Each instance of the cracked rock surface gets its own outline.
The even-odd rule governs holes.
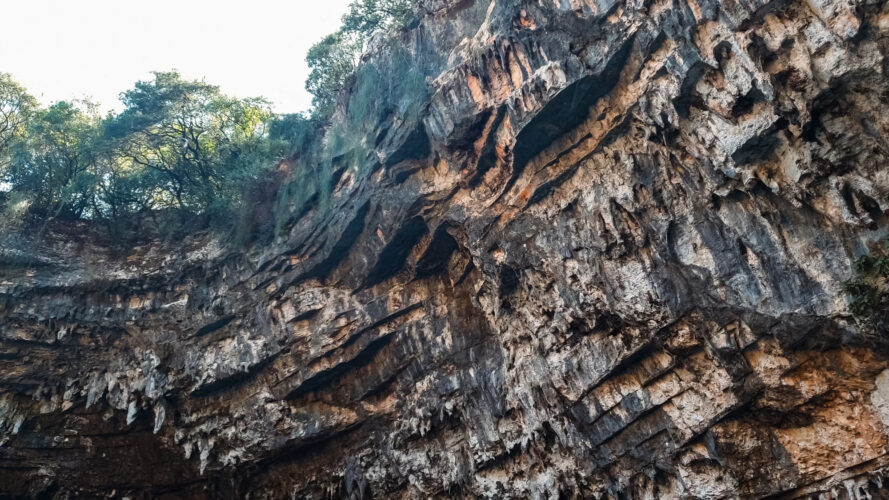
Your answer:
[[[852,274],[852,261],[889,232],[889,5],[878,0],[427,0],[420,5],[424,18],[395,41],[426,74],[427,92],[416,113],[409,113],[395,73],[389,78],[391,110],[372,124],[375,138],[357,169],[343,167],[334,175],[328,210],[319,203],[294,211],[281,237],[237,251],[201,232],[176,245],[150,244],[121,257],[88,239],[52,238],[38,244],[9,236],[0,241],[0,497],[91,498],[763,498],[887,498],[889,490],[889,349],[851,319],[842,285]],[[365,63],[385,74],[396,64],[382,45],[365,56]]]

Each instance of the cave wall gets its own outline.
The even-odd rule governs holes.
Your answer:
[[[887,233],[889,182],[889,8],[883,1],[655,0],[438,0],[421,2],[425,17],[397,40],[428,72],[429,97],[414,111],[379,116],[377,147],[336,178],[329,204],[298,211],[275,242],[242,250],[201,232],[181,242],[148,244],[121,256],[73,230],[35,242],[5,236],[0,254],[0,497],[259,498],[881,498],[889,496],[889,353],[885,341],[856,326],[842,289],[856,257]],[[386,69],[386,46],[379,45],[364,60]]]

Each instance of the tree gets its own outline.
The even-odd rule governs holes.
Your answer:
[[[276,116],[269,126],[269,138],[273,148],[282,152],[284,157],[289,157],[300,152],[305,152],[310,150],[314,141],[318,138],[319,123],[316,119],[307,113],[295,113]]]
[[[110,165],[119,172],[126,170],[137,172],[148,181],[150,199],[146,204],[151,208],[177,208],[195,212],[203,212],[215,206],[236,202],[242,190],[243,182],[265,168],[271,168],[276,152],[271,150],[267,141],[267,126],[272,116],[269,104],[261,99],[236,99],[223,95],[217,87],[201,81],[185,81],[175,72],[154,72],[154,80],[137,82],[135,88],[122,94],[126,110],[106,123],[106,134],[113,143],[114,157]]]
[[[23,126],[10,146],[9,161],[4,178],[14,192],[27,194],[30,201],[30,212],[47,217],[80,218],[92,206],[96,180],[90,169],[95,162],[95,146],[98,139],[99,119],[95,106],[87,102],[75,103],[61,101],[47,108],[32,112],[26,126]]]
[[[342,19],[343,24],[341,30],[347,33],[354,33],[366,39],[370,37],[374,32],[392,27],[402,27],[408,24],[413,15],[413,2],[402,0],[358,0],[350,4],[348,11]]]
[[[305,59],[311,71],[306,83],[306,88],[313,96],[314,116],[323,120],[331,115],[339,94],[346,88],[357,66],[359,58],[371,36],[378,31],[400,29],[407,25],[413,16],[414,2],[407,0],[355,0],[343,18],[341,28],[335,33],[328,35],[310,49]]]
[[[327,36],[318,43],[312,46],[307,54],[306,61],[311,70],[310,74],[306,82],[306,90],[313,95],[314,116],[326,117],[331,114],[336,103],[337,96],[346,88],[350,77],[354,72],[356,67],[358,50],[354,39],[341,31]]]
[[[9,160],[9,149],[14,142],[21,139],[24,133],[27,121],[32,112],[37,108],[36,100],[26,92],[24,88],[12,79],[11,75],[4,73],[0,73],[0,174],[4,174],[3,168]]]

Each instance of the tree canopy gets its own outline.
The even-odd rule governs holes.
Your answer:
[[[37,106],[36,100],[26,92],[24,88],[12,79],[11,75],[4,73],[0,73],[0,169],[9,161],[9,149],[13,142],[21,138],[25,128],[27,119]]]
[[[185,81],[176,72],[156,72],[154,80],[138,82],[135,88],[123,94],[124,111],[103,123],[112,175],[136,175],[151,179],[152,190],[144,193],[139,208],[174,208],[200,211],[209,209],[218,203],[227,204],[237,199],[244,180],[254,177],[262,162],[272,163],[274,155],[267,140],[268,123],[273,116],[269,104],[263,99],[235,99],[221,94],[218,87],[198,81]]]
[[[240,205],[246,185],[284,156],[287,145],[286,139],[270,135],[269,129],[276,120],[267,101],[257,98],[239,99],[223,95],[218,87],[199,81],[184,80],[177,72],[156,72],[153,79],[139,82],[122,96],[125,107],[121,113],[101,117],[92,103],[61,101],[41,109],[11,78],[5,78],[2,110],[8,123],[2,137],[0,181],[7,186],[10,194],[27,200],[29,213],[40,218],[78,218],[99,219],[118,229],[137,214],[172,210],[183,216],[224,214]]]
[[[357,0],[351,3],[338,31],[325,37],[309,50],[306,59],[311,71],[306,83],[306,88],[313,96],[313,102],[316,116],[322,119],[330,115],[340,92],[346,89],[357,67],[359,58],[373,34],[381,31],[401,29],[410,22],[414,14],[413,7],[415,3],[409,0]]]
[[[58,102],[46,108],[35,110],[29,117],[20,135],[10,145],[10,159],[5,171],[5,180],[19,193],[26,194],[30,201],[31,211],[44,216],[60,216],[78,218],[84,215],[93,205],[92,197],[95,192],[96,172],[90,168],[96,164],[96,144],[99,138],[99,117],[92,105],[88,103]]]
[[[268,102],[261,98],[239,99],[223,94],[217,86],[198,80],[186,80],[177,71],[157,72],[121,95],[124,108],[120,113],[101,116],[96,105],[86,101],[61,101],[43,107],[8,74],[0,73],[0,208],[9,222],[13,207],[17,215],[35,220],[82,219],[100,221],[115,235],[138,233],[145,218],[157,221],[159,214],[178,221],[195,218],[229,220],[259,186],[265,186],[278,161],[311,150],[330,118],[342,92],[350,86],[363,51],[373,34],[401,29],[414,17],[414,3],[409,0],[355,0],[342,20],[341,28],[312,47],[305,58],[312,70],[305,87],[313,96],[313,109],[309,114],[274,115]],[[303,169],[305,185],[297,189],[310,199],[330,185],[329,165],[323,162]],[[373,96],[364,91],[361,98],[366,102]]]

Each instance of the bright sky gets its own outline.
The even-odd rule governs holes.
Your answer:
[[[307,49],[325,35],[336,30],[350,0],[2,0],[3,26],[0,41],[0,72],[10,73],[44,104],[58,100],[89,97],[100,103],[103,109],[121,109],[117,95],[133,86],[136,81],[151,78],[150,71],[177,69],[188,79],[205,78],[208,83],[219,85],[224,93],[240,97],[263,96],[272,101],[276,112],[287,113],[308,109],[311,99],[303,86],[309,71],[304,61]]]

